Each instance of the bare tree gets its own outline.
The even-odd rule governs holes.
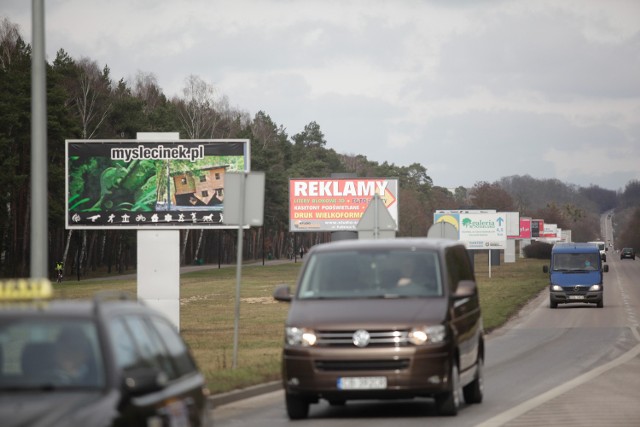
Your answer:
[[[210,134],[212,125],[212,120],[213,108],[215,101],[214,96],[215,92],[214,87],[197,76],[191,75],[187,78],[183,92],[184,98],[180,99],[173,99],[177,104],[181,123],[186,133],[188,139],[198,139]]]
[[[158,84],[156,75],[152,73],[148,73],[138,72],[133,83],[133,95],[142,100],[143,102],[143,113],[147,116],[159,106],[163,96],[162,91]]]
[[[3,18],[0,22],[0,69],[4,70],[9,66],[14,55],[14,53],[20,39],[19,26],[10,22],[7,18]]]
[[[81,122],[82,135],[83,139],[92,139],[107,117],[112,107],[112,105],[109,99],[110,84],[107,71],[101,72],[96,62],[86,58],[81,58],[77,63],[79,72],[77,85],[74,91],[73,100]]]

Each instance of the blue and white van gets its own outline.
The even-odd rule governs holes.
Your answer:
[[[575,303],[584,303],[595,304],[599,308],[603,308],[603,273],[608,272],[608,265],[603,262],[600,255],[600,251],[597,245],[592,243],[556,243],[552,248],[550,266],[543,266],[543,273],[549,273],[550,281],[550,308],[557,308],[558,304]]]

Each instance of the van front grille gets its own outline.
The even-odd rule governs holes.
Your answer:
[[[368,331],[370,339],[366,347],[398,347],[407,345],[409,332],[405,330],[389,330],[385,331]],[[355,347],[354,340],[354,335],[356,331],[317,331],[317,346],[346,347]]]

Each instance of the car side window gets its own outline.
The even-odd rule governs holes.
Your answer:
[[[177,375],[176,371],[172,364],[169,356],[160,338],[154,329],[140,316],[135,316],[131,315],[125,317],[125,321],[132,334],[135,338],[136,343],[142,358],[146,365],[154,367],[167,374],[169,379],[175,379]]]
[[[137,351],[135,343],[131,335],[124,322],[121,318],[110,319],[108,326],[109,333],[113,346],[116,365],[121,369],[127,369],[138,366],[140,363],[140,357]]]
[[[446,249],[445,259],[447,267],[449,280],[449,288],[452,293],[457,290],[458,283],[462,280],[475,280],[473,270],[471,266],[469,258],[465,248],[461,246],[457,246]]]
[[[186,345],[174,327],[167,321],[158,317],[152,317],[151,321],[165,345],[169,353],[180,376],[195,372],[197,369],[195,363],[192,358]]]

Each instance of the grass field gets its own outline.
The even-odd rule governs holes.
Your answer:
[[[302,263],[287,262],[270,265],[253,264],[243,267],[242,276],[237,367],[232,370],[236,276],[236,268],[216,268],[181,274],[180,319],[181,333],[191,349],[201,370],[205,374],[211,393],[219,393],[279,379],[281,347],[288,304],[274,301],[271,294],[277,284],[286,283],[293,287]],[[487,332],[502,325],[525,304],[547,286],[548,277],[542,273],[543,260],[519,259],[514,263],[492,266],[490,278],[487,255],[477,254],[475,258],[476,277],[479,284],[484,323]],[[106,280],[70,281],[55,285],[56,296],[67,298],[86,298],[98,291],[107,289],[127,291],[136,295],[136,280]]]

